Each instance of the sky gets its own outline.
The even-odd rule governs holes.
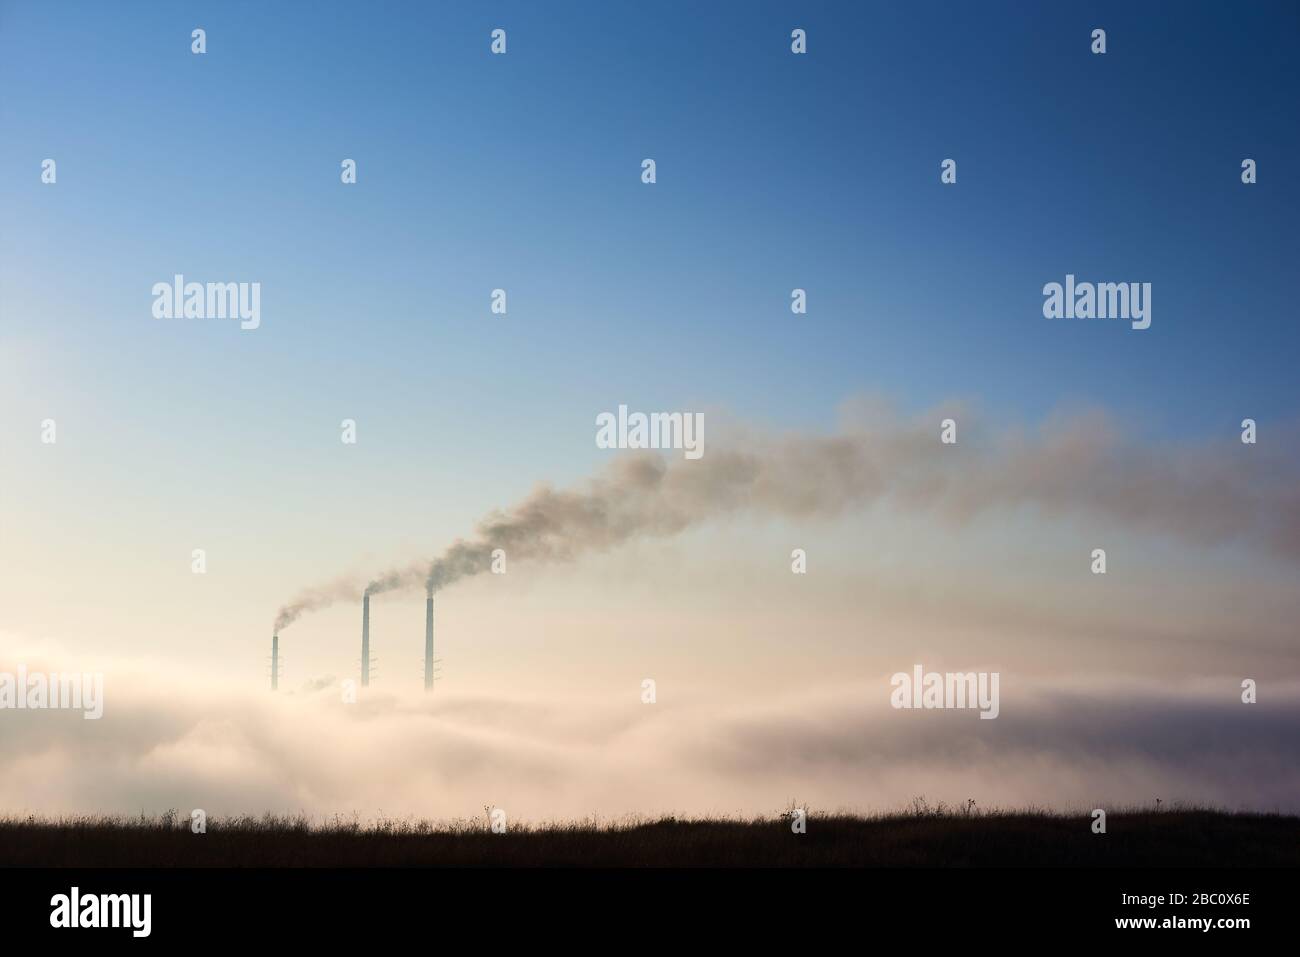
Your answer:
[[[454,815],[497,799],[526,815],[768,809],[801,788],[812,803],[878,807],[924,792],[955,801],[1144,801],[1157,784],[1193,800],[1294,807],[1295,746],[1275,732],[1299,713],[1296,322],[1296,48],[1300,15],[1292,4],[1154,4],[382,4],[48,4],[0,1],[0,671],[24,663],[106,671],[107,716],[90,731],[58,714],[10,754],[33,773],[0,786],[0,809],[133,810],[213,803],[230,810],[295,809]],[[360,707],[338,705],[338,683],[358,673],[360,608],[342,601],[284,629],[282,694],[267,701],[271,621],[304,588],[427,560],[546,484],[581,491],[619,457],[593,442],[596,415],[619,407],[705,414],[705,467],[751,455],[782,493],[723,510],[658,499],[690,516],[684,527],[460,582],[437,596],[438,691],[422,694],[423,593],[379,595],[371,603],[377,678]],[[1003,716],[936,733],[932,715],[888,710],[889,675],[916,665],[1003,673]],[[178,273],[192,280],[261,283],[261,326],[153,317],[151,288]],[[1152,325],[1043,318],[1043,285],[1070,274],[1082,281],[1151,283]],[[825,481],[838,436],[870,464],[841,489]],[[1178,725],[1220,727],[1214,759],[1181,750]],[[347,762],[373,749],[377,789],[355,790]],[[936,460],[940,420],[953,414],[960,430],[953,456]],[[1241,679],[1272,682],[1242,726]],[[971,769],[949,753],[965,740],[995,763]],[[0,740],[16,741],[20,718],[0,712]],[[1096,728],[1099,701],[1131,723]],[[1107,547],[1106,577],[1089,572],[1090,550]],[[791,549],[808,552],[808,574],[791,575]],[[1256,446],[1238,440],[1245,417],[1259,423]],[[492,29],[507,30],[507,54],[489,52]],[[807,315],[791,313],[792,289],[807,290]],[[495,288],[508,291],[507,315],[489,311]],[[807,30],[807,54],[790,52],[793,28]],[[1257,161],[1258,182],[1241,183],[1242,159]],[[660,689],[654,706],[639,700],[646,676]],[[357,183],[340,183],[342,160],[356,160]],[[206,30],[207,53],[191,53],[192,29]],[[1108,32],[1104,56],[1089,51],[1096,27]],[[946,158],[957,160],[956,184],[939,182]],[[817,502],[796,508],[805,479]],[[333,728],[332,751],[309,730]],[[799,726],[806,753],[783,736]]]

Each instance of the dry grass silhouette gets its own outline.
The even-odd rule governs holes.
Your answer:
[[[493,834],[488,817],[439,822],[383,819],[363,824],[357,817],[315,822],[305,817],[264,816],[208,819],[206,834],[191,834],[189,817],[172,812],[156,817],[0,818],[0,866],[156,867],[589,866],[644,867],[920,867],[1300,866],[1300,817],[1276,814],[1236,813],[1201,808],[1117,809],[1107,813],[1107,834],[1092,834],[1090,813],[1054,813],[1038,809],[983,811],[973,801],[954,807],[917,800],[908,811],[864,817],[841,814],[809,813],[806,834],[793,834],[788,811],[753,819],[681,818],[590,820],[529,825],[511,823],[506,834]]]

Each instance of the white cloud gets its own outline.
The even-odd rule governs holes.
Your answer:
[[[981,722],[975,712],[895,711],[888,707],[888,676],[784,700],[750,704],[696,699],[644,705],[638,700],[500,699],[449,694],[405,698],[375,693],[344,706],[334,684],[274,694],[180,683],[169,676],[114,662],[106,672],[106,712],[99,722],[60,712],[0,711],[0,810],[11,813],[144,812],[202,807],[211,814],[289,812],[454,818],[475,816],[489,803],[505,808],[514,821],[661,813],[772,813],[794,798],[818,809],[880,810],[900,807],[917,795],[957,803],[972,797],[982,806],[1030,804],[1077,808],[1179,800],[1258,809],[1300,811],[1300,686],[1265,686],[1258,705],[1240,704],[1236,678],[1169,685],[1132,679],[1068,684],[1029,684],[1004,675],[1000,718]]]

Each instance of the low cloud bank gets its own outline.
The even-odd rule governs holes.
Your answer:
[[[106,715],[92,723],[71,712],[0,710],[0,813],[137,813],[202,808],[210,814],[274,812],[436,818],[477,817],[486,803],[501,807],[516,821],[596,816],[608,820],[631,814],[773,813],[793,800],[816,809],[871,811],[901,808],[917,795],[958,804],[971,797],[982,807],[1036,805],[1063,810],[1180,801],[1246,809],[1300,811],[1300,686],[1261,686],[1259,704],[1243,704],[1234,677],[1173,686],[1133,681],[1068,685],[1026,684],[1004,673],[999,718],[980,721],[976,711],[902,711],[889,708],[887,674],[795,699],[752,703],[695,698],[645,706],[633,692],[621,700],[512,700],[439,693],[432,697],[363,696],[358,704],[342,704],[337,683],[326,677],[279,696],[174,684],[121,672],[106,675]]]

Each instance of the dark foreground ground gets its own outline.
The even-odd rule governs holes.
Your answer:
[[[806,834],[794,834],[788,821],[777,819],[748,821],[671,819],[601,827],[588,824],[548,825],[493,834],[482,821],[441,824],[393,822],[369,826],[338,822],[319,826],[287,818],[210,820],[205,834],[191,834],[189,819],[86,819],[50,821],[29,818],[0,820],[0,866],[53,867],[155,867],[588,866],[875,867],[1264,867],[1300,865],[1300,817],[1174,810],[1113,812],[1107,818],[1107,834],[1092,834],[1090,817],[1029,812],[901,814],[869,818],[818,815],[808,818]]]

